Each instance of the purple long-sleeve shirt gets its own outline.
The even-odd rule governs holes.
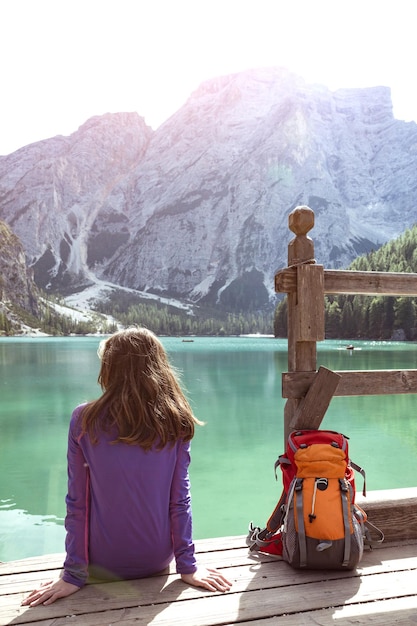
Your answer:
[[[70,424],[68,443],[68,484],[66,526],[66,559],[64,565],[63,580],[79,586],[84,585],[89,574],[102,578],[135,578],[144,577],[165,569],[175,556],[177,573],[192,573],[197,569],[192,538],[192,523],[190,489],[188,470],[190,459],[190,443],[179,441],[172,447],[167,446],[160,450],[152,449],[146,452],[138,445],[114,443],[115,433],[100,433],[97,444],[92,443],[88,435],[81,436],[80,415],[84,405],[80,405],[73,412]]]

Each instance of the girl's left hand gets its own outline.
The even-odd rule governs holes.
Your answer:
[[[212,568],[205,568],[199,567],[196,572],[189,574],[180,574],[183,581],[191,585],[205,588],[211,591],[220,591],[225,592],[230,590],[232,583],[216,569]]]
[[[67,582],[61,579],[54,581],[49,581],[42,584],[39,589],[33,591],[22,601],[21,606],[27,606],[34,607],[40,604],[47,605],[51,604],[60,598],[68,596],[78,591],[80,587]]]

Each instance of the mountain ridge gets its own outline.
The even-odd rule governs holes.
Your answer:
[[[415,195],[417,184],[417,124],[394,119],[389,87],[331,90],[319,85],[309,85],[301,78],[281,68],[264,68],[221,77],[202,84],[178,111],[153,132],[138,114],[120,113],[92,118],[69,137],[44,140],[0,159],[0,217],[11,226],[21,240],[38,285],[65,294],[102,280],[154,295],[175,298],[197,304],[211,304],[227,310],[255,310],[274,305],[273,273],[285,264],[289,233],[287,223],[289,211],[303,203],[315,210],[316,222],[312,232],[317,260],[327,267],[346,267],[357,255],[379,247],[416,221]]]

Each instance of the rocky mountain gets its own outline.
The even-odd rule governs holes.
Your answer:
[[[0,217],[8,223],[23,242],[28,261],[34,270],[35,280],[44,287],[63,288],[67,285],[76,285],[85,282],[90,273],[87,262],[91,226],[99,210],[115,184],[127,175],[144,154],[152,131],[137,114],[119,114],[91,119],[69,137],[57,137],[27,146],[6,157],[0,157]],[[124,233],[119,243],[127,239]],[[111,214],[107,216],[109,224],[112,219]]]
[[[16,236],[4,222],[0,221],[0,314],[6,317],[12,324],[14,320],[20,319],[23,313],[36,316],[38,313],[38,291],[33,281],[33,272],[27,268],[23,246]]]
[[[272,301],[274,270],[287,265],[288,213],[301,203],[314,209],[317,221],[312,233],[317,261],[328,267],[344,267],[358,255],[378,247],[416,222],[417,152],[417,124],[394,119],[389,88],[383,87],[331,91],[322,86],[309,84],[284,69],[251,70],[204,83],[173,116],[154,132],[137,114],[120,113],[93,118],[68,137],[56,137],[26,147],[0,159],[0,218],[9,224],[21,240],[38,285],[67,293],[100,279],[151,294],[169,296],[197,303],[219,304],[230,310],[259,308]]]

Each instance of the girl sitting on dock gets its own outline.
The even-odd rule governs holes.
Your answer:
[[[147,577],[167,568],[171,560],[175,557],[176,569],[186,583],[211,590],[228,591],[232,584],[217,570],[197,566],[192,538],[192,520],[189,475],[190,445],[196,424],[201,424],[194,415],[161,343],[153,333],[143,328],[130,328],[118,332],[101,342],[99,349],[101,365],[98,381],[103,391],[100,399],[78,406],[73,412],[69,428],[68,451],[68,484],[66,526],[66,557],[61,578],[45,583],[26,598],[21,604],[31,606],[52,604],[57,599],[75,593],[90,580],[115,580]]]

